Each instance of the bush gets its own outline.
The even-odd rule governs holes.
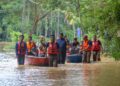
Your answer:
[[[116,38],[118,37],[114,38],[113,39],[110,43],[112,45],[109,46],[109,50],[111,54],[115,59],[116,60],[120,60],[120,38]]]
[[[18,40],[18,38],[21,33],[19,32],[11,31],[10,34],[10,38],[12,39],[9,39],[13,42],[19,41]]]
[[[21,35],[21,33],[20,32],[12,31],[10,33],[10,38],[12,39],[9,39],[13,42],[19,41],[18,40],[19,35]],[[39,39],[38,36],[37,36],[33,34],[32,37],[34,41],[37,41]],[[24,40],[27,41],[28,39],[29,34],[25,33],[24,36]]]
[[[116,59],[114,60],[120,60],[120,52],[112,52],[112,56]]]

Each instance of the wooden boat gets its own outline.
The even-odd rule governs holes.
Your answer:
[[[27,55],[25,61],[26,59],[26,64],[30,65],[41,66],[48,66],[48,58],[46,57],[41,57],[35,56]]]
[[[70,54],[72,55],[68,55],[66,61],[67,59],[67,63],[81,63],[82,61],[82,55],[78,54]]]

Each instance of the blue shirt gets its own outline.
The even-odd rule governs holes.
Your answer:
[[[66,42],[64,38],[60,38],[62,39],[58,39],[57,42],[59,44],[59,48],[61,52],[62,51],[66,52]]]

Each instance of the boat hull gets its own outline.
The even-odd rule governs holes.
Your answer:
[[[82,56],[77,54],[72,54],[74,55],[68,55],[67,58],[67,63],[82,63]]]
[[[48,64],[48,58],[44,57],[31,56],[26,56],[26,64],[30,65],[41,66],[48,66],[49,62]]]

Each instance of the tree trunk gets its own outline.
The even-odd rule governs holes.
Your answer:
[[[58,18],[57,25],[57,38],[59,36],[59,32],[60,30],[59,31],[60,27],[60,19],[59,21],[60,13],[58,9],[58,13],[57,18]]]
[[[39,17],[37,11],[37,6],[38,5],[34,4],[34,8],[35,16],[35,23],[33,29],[33,34],[36,34],[37,24],[39,20]],[[36,0],[35,1],[36,3]]]
[[[74,39],[76,36],[76,31],[74,23],[73,25],[73,29]]]
[[[47,37],[48,29],[48,18],[46,16],[45,23],[45,37]]]
[[[51,31],[50,29],[51,32],[51,36],[53,33],[53,21],[52,23],[53,18],[52,11],[51,13],[51,18],[50,25],[51,29],[50,27]]]
[[[23,0],[23,5],[22,16],[21,29],[22,33],[25,31],[23,31],[25,28],[25,17],[26,5],[26,0]]]
[[[29,24],[30,18],[30,4],[31,3],[27,2],[27,20],[26,18],[27,22],[26,20],[27,24]]]

